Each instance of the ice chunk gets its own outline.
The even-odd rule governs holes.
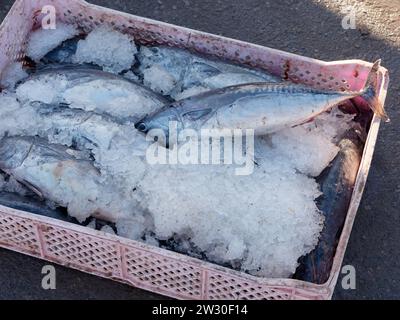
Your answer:
[[[177,85],[182,80],[186,71],[191,60],[191,57],[189,53],[184,51],[171,48],[163,47],[146,47],[142,46],[140,50],[138,55],[138,59],[140,63],[138,70],[139,74],[143,74],[146,70],[153,67],[157,67],[158,70],[162,70],[163,74],[168,74],[170,78],[174,79],[174,81]]]
[[[230,244],[222,244],[218,245],[208,253],[209,258],[217,262],[224,264],[228,262],[228,261],[232,262],[237,261],[242,261],[246,254],[247,246],[241,239],[235,238],[233,235]]]
[[[29,80],[19,86],[16,91],[18,99],[23,102],[42,102],[48,104],[50,104],[58,102],[60,92],[64,92],[68,86],[68,81],[66,76],[60,75],[44,75],[39,81],[35,80]]]
[[[143,71],[144,85],[156,92],[167,95],[170,94],[177,84],[177,80],[169,73],[162,67],[157,65],[155,65]]]
[[[132,81],[137,82],[139,81],[139,77],[133,72],[131,71],[129,71],[123,74],[124,79],[125,78]]]
[[[159,242],[156,238],[152,236],[146,235],[145,239],[145,243],[151,246],[159,247],[157,246],[159,246]]]
[[[242,240],[238,239],[233,239],[229,245],[228,248],[226,255],[224,258],[229,261],[232,260],[237,260],[243,257],[246,249],[246,245],[245,244]]]
[[[135,61],[135,54],[137,53],[137,49],[133,39],[129,36],[105,27],[100,27],[92,31],[85,40],[79,41],[76,53],[73,59],[74,63],[93,63],[102,67],[106,71],[114,73],[118,73],[131,68]]]
[[[21,135],[25,133],[36,132],[38,125],[36,114],[34,110],[30,108],[22,108],[15,95],[8,92],[2,92],[0,95],[0,140],[5,134],[14,135]]]
[[[27,77],[28,75],[24,69],[23,70],[23,66],[21,62],[16,62],[9,64],[4,70],[1,76],[1,79],[0,84],[3,88],[12,89],[14,88],[16,84]]]
[[[86,226],[86,227],[94,230],[98,230],[103,232],[107,234],[115,235],[115,231],[114,230],[111,226],[107,224],[102,226],[99,223],[98,225],[98,220],[95,218],[93,218]]]
[[[56,29],[45,29],[41,28],[31,33],[28,43],[27,48],[27,56],[28,56],[35,61],[38,61],[44,57],[48,53],[57,47],[63,42],[74,37],[79,34],[79,30],[78,30],[72,25],[68,25],[57,23]]]
[[[321,173],[335,157],[339,151],[339,149],[329,138],[309,130],[305,127],[297,127],[277,134],[272,137],[272,142],[276,148],[274,151],[287,161],[291,161],[296,169],[305,174],[315,177],[319,176]]]
[[[115,235],[115,231],[114,230],[111,226],[107,225],[105,225],[105,226],[101,228],[101,231],[106,233],[107,234]]]
[[[313,122],[279,132],[273,135],[270,142],[274,145],[272,152],[278,157],[282,157],[282,161],[290,161],[297,170],[307,175],[315,177],[319,176],[322,172],[336,156],[339,151],[339,149],[336,143],[341,139],[343,135],[351,126],[351,122],[355,116],[344,114],[335,107],[332,112],[324,114],[316,118]],[[258,142],[263,143],[268,143],[265,138],[259,138]],[[261,155],[258,156],[262,159],[265,155]],[[261,151],[267,149],[260,147]]]
[[[146,220],[143,216],[139,215],[134,217],[125,219],[119,219],[116,224],[117,230],[118,235],[132,240],[140,240],[144,235],[146,231]]]
[[[91,229],[96,230],[96,219],[92,219],[89,223],[89,224],[86,225],[86,227]]]

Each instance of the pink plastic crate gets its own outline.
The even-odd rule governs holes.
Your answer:
[[[352,199],[335,257],[329,280],[323,286],[291,279],[267,279],[252,276],[186,256],[72,224],[0,206],[0,246],[12,250],[103,277],[126,283],[139,288],[180,299],[261,299],[278,300],[301,299],[330,299],[337,281],[345,251],[369,171],[380,124],[380,120],[375,116],[372,121]],[[296,55],[248,43],[184,28],[96,6],[81,0],[17,0],[0,27],[0,73],[8,63],[23,59],[28,34],[32,29],[40,26],[42,6],[53,5],[56,9],[58,21],[76,25],[87,31],[104,24],[131,35],[141,44],[164,45],[189,49],[196,52],[208,54],[266,70],[289,80],[319,88],[337,90],[361,90],[364,85],[372,64],[358,60],[325,62]],[[387,70],[382,67],[379,72],[378,91],[381,102],[385,101],[388,83]]]

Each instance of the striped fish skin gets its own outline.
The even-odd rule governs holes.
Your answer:
[[[378,69],[380,65],[380,60],[374,64],[369,77],[365,89],[359,92],[341,92],[317,90],[312,88],[288,83],[268,83],[264,82],[232,86],[203,93],[165,106],[162,110],[151,115],[136,123],[136,128],[140,131],[147,133],[154,129],[162,129],[167,137],[169,133],[169,125],[171,121],[178,122],[178,130],[191,129],[198,131],[202,129],[254,129],[257,134],[266,134],[278,131],[285,128],[299,125],[310,120],[333,107],[350,99],[361,96],[369,103],[371,108],[380,116],[385,117],[386,115],[376,96],[375,89]]]

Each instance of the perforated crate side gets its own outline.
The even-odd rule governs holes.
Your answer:
[[[185,299],[198,299],[202,298],[202,270],[197,266],[158,254],[158,253],[127,246],[123,250],[123,255],[125,270],[125,279],[137,286],[152,291],[162,293]]]
[[[259,278],[255,278],[247,276],[236,276],[231,273],[208,271],[207,288],[204,298],[212,300],[316,300],[327,299],[329,296],[329,290],[323,287],[311,286],[308,288],[301,288],[300,281],[287,279],[286,281],[275,280],[275,285],[266,283]]]
[[[37,228],[35,224],[32,220],[26,219],[11,215],[6,212],[0,211],[0,246],[12,249],[16,249],[21,252],[25,252],[29,254],[38,255],[40,256],[40,244],[38,238]]]
[[[81,270],[84,270],[109,277],[121,278],[121,259],[118,244],[105,240],[98,237],[71,230],[64,227],[59,227],[43,224],[41,224],[40,229],[43,246],[44,257],[52,261],[68,266],[72,266]]]

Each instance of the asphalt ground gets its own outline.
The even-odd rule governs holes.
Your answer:
[[[390,124],[382,125],[367,185],[353,230],[344,263],[355,267],[357,274],[357,290],[343,290],[339,282],[333,299],[400,299],[400,263],[398,258],[400,251],[399,215],[400,173],[399,164],[400,147],[397,104],[400,96],[399,72],[400,68],[400,0],[367,0],[363,1],[349,0],[304,0],[300,1],[290,0],[273,1],[259,0],[153,0],[141,1],[119,0],[93,0],[89,2],[134,14],[242,40],[323,60],[361,59],[371,61],[381,58],[391,74],[391,82],[387,103],[387,110],[392,120]],[[0,250],[0,299],[158,299],[162,297],[120,284],[76,271],[57,266],[57,290],[46,291],[41,288],[41,269],[46,263],[42,261],[5,250]],[[349,5],[356,10],[356,29],[343,30],[341,23]],[[0,21],[4,18],[14,1],[0,0]]]

